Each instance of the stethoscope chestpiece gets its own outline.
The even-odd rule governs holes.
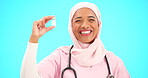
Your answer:
[[[107,76],[107,78],[114,78],[114,76],[110,74],[110,75]]]

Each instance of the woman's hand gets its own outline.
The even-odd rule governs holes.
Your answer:
[[[54,26],[47,27],[44,25],[54,17],[55,16],[46,16],[41,19],[37,21],[34,21],[33,25],[32,32],[30,39],[30,41],[28,42],[34,43],[38,43],[39,38],[45,34],[47,32],[56,27]]]

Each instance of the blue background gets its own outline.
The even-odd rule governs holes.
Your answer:
[[[72,43],[67,29],[69,12],[72,6],[73,6],[77,3],[82,1],[86,1],[94,3],[98,6],[101,12],[102,16],[103,26],[102,31],[101,38],[107,50],[109,50],[113,52],[118,56],[124,61],[125,65],[129,72],[132,78],[146,78],[148,73],[148,63],[147,59],[148,53],[148,1],[146,0],[92,0],[94,1],[88,0],[71,0],[67,1],[53,0],[0,0],[0,56],[0,78],[19,78],[20,76],[20,72],[21,64],[30,35],[31,34],[32,26],[33,21],[38,20],[44,16],[53,15],[55,15],[57,20],[57,24],[56,28],[52,30],[47,33],[42,37],[40,39],[39,43],[38,56],[37,58],[38,62],[48,55],[57,48],[61,46],[67,45],[71,45]]]

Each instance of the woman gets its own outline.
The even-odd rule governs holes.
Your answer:
[[[107,78],[105,77],[112,78],[130,78],[130,77],[126,69],[122,60],[111,52],[107,51],[104,47],[101,40],[100,39],[100,35],[102,23],[100,16],[101,16],[97,6],[92,3],[85,2],[81,2],[77,4],[71,9],[69,20],[69,25],[68,29],[72,40],[74,44],[74,46],[63,46],[55,50],[52,54],[48,56],[44,59],[38,64],[36,64],[36,57],[38,45],[38,42],[39,38],[47,32],[54,28],[56,26],[45,27],[45,24],[55,16],[47,16],[38,21],[35,21],[33,25],[32,35],[31,35],[23,61],[21,73],[21,78],[78,78]],[[68,64],[68,70],[65,70]]]

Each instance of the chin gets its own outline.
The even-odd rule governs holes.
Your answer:
[[[94,42],[94,40],[82,40],[81,42],[83,43],[90,44]]]

